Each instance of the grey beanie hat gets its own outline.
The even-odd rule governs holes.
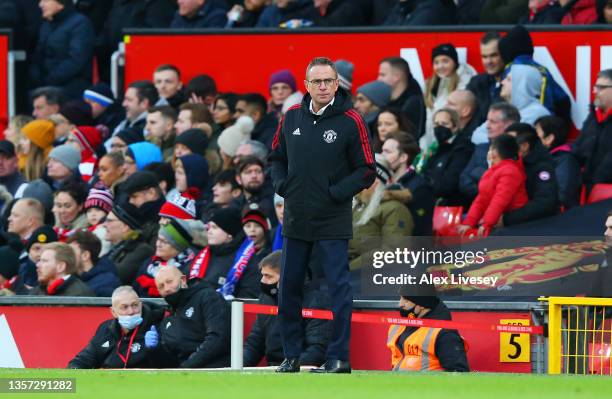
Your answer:
[[[391,86],[383,82],[379,81],[371,81],[361,86],[357,89],[357,93],[361,93],[366,97],[379,108],[387,106],[391,99]]]
[[[49,157],[61,163],[71,170],[76,170],[81,162],[81,154],[76,148],[69,144],[64,144],[54,148],[50,153]]]
[[[39,201],[44,206],[47,211],[51,210],[53,206],[53,192],[51,188],[45,181],[41,179],[37,179],[27,184],[27,186],[24,190],[21,198],[33,198]]]
[[[344,89],[350,91],[352,87],[354,66],[350,61],[340,59],[335,62],[337,72],[338,72],[339,85]]]
[[[273,201],[274,205],[275,206],[281,203],[284,203],[284,198],[278,194],[276,193],[275,192]]]

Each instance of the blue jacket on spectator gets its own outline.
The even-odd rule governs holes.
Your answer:
[[[294,19],[303,19],[308,17],[312,8],[312,0],[297,0],[290,3],[285,8],[280,8],[274,4],[266,6],[259,18],[259,19],[256,25],[257,28],[278,28],[281,23]]]
[[[44,21],[40,28],[38,42],[34,53],[29,63],[29,73],[31,87],[50,86],[55,86],[63,88],[67,97],[72,98],[80,98],[84,90],[91,85],[92,75],[92,61],[95,36],[93,27],[90,21],[71,7],[67,7],[54,16],[53,21]]]
[[[24,251],[20,256],[20,265],[18,274],[19,276],[19,280],[24,284],[30,287],[38,286],[38,276],[36,270],[36,266],[33,261],[29,257],[27,251]]]
[[[80,275],[81,280],[85,283],[100,297],[110,297],[115,288],[121,285],[121,283],[118,277],[116,268],[113,262],[107,257],[102,257],[92,269]]]
[[[171,28],[182,29],[207,28],[225,28],[227,21],[226,10],[217,4],[212,0],[207,0],[201,8],[196,13],[193,17],[189,18],[180,15],[177,11],[170,26]]]

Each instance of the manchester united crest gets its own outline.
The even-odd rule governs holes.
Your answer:
[[[337,136],[337,133],[333,130],[328,130],[323,133],[323,140],[327,143],[332,143],[336,140]]]

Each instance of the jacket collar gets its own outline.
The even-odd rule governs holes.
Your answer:
[[[604,122],[612,116],[612,108],[608,109],[605,113],[601,108],[595,108],[595,115],[597,122],[601,124],[602,123]]]
[[[550,150],[550,154],[552,155],[559,152],[571,152],[571,147],[568,143],[561,145]]]

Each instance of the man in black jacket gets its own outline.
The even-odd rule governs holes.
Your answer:
[[[169,27],[179,29],[212,28],[224,28],[227,22],[226,11],[218,0],[180,0],[178,3],[178,9]]]
[[[269,219],[273,228],[277,223],[273,202],[274,193],[273,188],[266,176],[265,166],[262,160],[253,155],[241,157],[240,163],[236,168],[236,180],[242,189],[242,194],[231,202],[230,205],[240,210],[246,209],[245,207],[255,204]]]
[[[581,166],[584,166],[583,179],[589,192],[593,185],[600,183],[612,183],[612,68],[599,72],[593,91],[595,95],[595,103],[584,124],[580,135],[572,147],[572,152],[577,158]]]
[[[251,117],[255,123],[255,127],[251,134],[251,138],[264,144],[268,150],[270,149],[275,131],[278,125],[278,121],[273,112],[267,113],[267,103],[265,98],[259,93],[247,93],[240,98],[236,105],[236,117],[247,115]]]
[[[393,179],[398,186],[391,185],[387,192],[394,198],[405,204],[411,212],[414,222],[413,236],[432,236],[432,224],[435,201],[433,187],[430,181],[421,174],[418,174],[412,164],[420,150],[417,142],[412,135],[400,131],[390,133],[383,144],[382,152],[389,163],[393,174]]]
[[[151,81],[134,81],[129,84],[124,96],[122,105],[125,110],[125,119],[117,125],[113,133],[114,136],[121,131],[130,128],[132,128],[142,133],[146,124],[147,111],[156,104],[159,99],[158,91]],[[110,139],[105,144],[110,151]]]
[[[84,90],[90,85],[92,76],[92,61],[95,36],[92,24],[86,17],[75,11],[71,0],[48,0],[39,2],[44,21],[40,28],[38,42],[29,66],[29,75],[30,83],[33,88],[51,85],[63,88],[68,98],[79,98]]]
[[[276,193],[285,198],[283,234],[284,238],[279,304],[279,321],[282,333],[285,358],[277,372],[299,372],[299,357],[302,351],[301,315],[304,279],[308,263],[315,250],[319,255],[332,297],[332,309],[334,316],[333,335],[326,354],[326,363],[314,372],[350,373],[349,349],[352,296],[348,259],[348,241],[352,236],[352,222],[351,203],[353,196],[371,185],[375,177],[374,160],[365,123],[352,108],[349,94],[339,87],[338,76],[334,63],[326,58],[314,58],[308,66],[305,81],[308,92],[301,103],[289,109],[273,140],[271,157],[272,175]]]
[[[276,316],[259,314],[244,345],[244,366],[249,367],[257,366],[264,355],[268,365],[279,365],[284,357],[282,348],[280,327]],[[302,323],[303,335],[302,352],[300,356],[300,364],[318,366],[325,361],[325,350],[329,341],[331,329],[331,321],[319,319],[304,319]],[[261,294],[258,302],[263,305],[278,306],[278,287],[281,274],[281,256],[282,252],[278,250],[265,257],[259,264],[261,275]],[[319,292],[313,289],[305,291],[304,308],[320,308],[324,305]]]
[[[509,226],[556,214],[559,206],[558,193],[558,188],[553,158],[540,141],[536,131],[532,126],[524,123],[516,123],[511,125],[506,129],[506,133],[515,137],[519,146],[519,152],[527,175],[526,186],[529,199],[527,204],[521,208],[505,213],[503,219],[504,226]]]
[[[474,94],[478,100],[478,110],[475,116],[478,125],[486,120],[487,113],[492,102],[499,98],[501,87],[501,80],[505,65],[499,50],[498,44],[501,37],[498,32],[486,32],[480,40],[480,53],[484,72],[472,77],[466,88]]]
[[[157,274],[155,281],[160,294],[172,308],[171,314],[163,319],[159,326],[159,332],[153,331],[147,333],[147,339],[150,347],[158,347],[159,355],[163,360],[161,365],[172,367],[191,368],[216,368],[229,366],[230,344],[230,309],[229,305],[218,292],[204,281],[187,288],[186,277],[176,267],[163,267]]]
[[[160,322],[163,317],[163,309],[143,304],[133,288],[129,286],[121,286],[113,290],[111,312],[114,318],[101,323],[95,334],[85,348],[78,353],[68,364],[68,368],[79,369],[108,368],[151,368],[157,366],[154,357],[155,353],[147,349],[145,343],[145,334],[156,324]]]
[[[398,109],[405,114],[414,126],[417,138],[424,134],[426,114],[425,106],[421,89],[417,81],[413,78],[407,61],[400,57],[389,57],[382,60],[379,65],[378,80],[383,82],[391,86],[391,101],[386,105],[390,108]]]

